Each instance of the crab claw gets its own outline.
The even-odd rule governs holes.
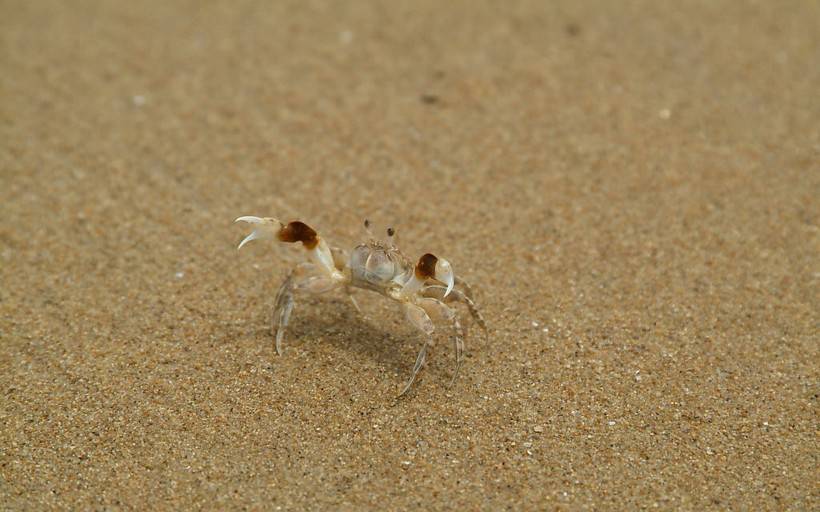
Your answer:
[[[235,222],[246,222],[254,225],[253,231],[246,237],[242,240],[238,247],[239,250],[247,243],[253,240],[260,239],[274,239],[279,232],[283,227],[282,223],[278,220],[274,218],[263,218],[252,216],[243,216],[236,219]]]
[[[452,290],[454,286],[454,273],[451,265],[447,260],[439,258],[435,266],[435,279],[440,281],[445,284],[447,287],[444,297],[446,297]]]
[[[451,264],[446,260],[438,258],[434,254],[427,253],[420,258],[415,268],[414,277],[405,285],[404,289],[408,292],[414,292],[428,279],[434,279],[446,285],[447,286],[444,298],[451,292],[454,286],[454,275]]]

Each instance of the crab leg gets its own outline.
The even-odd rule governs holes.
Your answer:
[[[280,286],[276,296],[275,303],[272,315],[271,328],[272,333],[275,333],[275,346],[278,355],[282,355],[282,342],[294,304],[294,291],[293,280],[295,271],[294,269]]]
[[[421,292],[427,297],[431,297],[442,301],[446,303],[457,302],[461,302],[466,305],[472,317],[484,332],[486,338],[490,335],[485,321],[477,306],[470,296],[463,291],[456,288],[445,298],[442,297],[446,290],[445,286],[435,285],[429,285]]]
[[[409,303],[405,303],[404,308],[406,316],[410,323],[426,335],[425,343],[419,353],[410,378],[406,385],[399,396],[403,396],[408,391],[415,380],[418,373],[424,365],[428,346],[431,342],[434,329],[433,323],[425,310],[421,307],[417,305]]]
[[[345,292],[356,310],[359,315],[366,318],[366,316],[362,310],[358,302],[352,293],[352,290],[348,287],[346,287]]]
[[[282,355],[282,341],[289,322],[290,316],[295,304],[295,293],[319,294],[331,291],[343,285],[339,282],[327,276],[312,276],[299,281],[295,279],[307,269],[316,268],[312,263],[302,263],[294,269],[282,283],[277,293],[274,305],[271,326],[272,333],[275,333],[275,344],[278,355]]]
[[[298,285],[295,281],[295,278],[314,268],[314,264],[305,262],[298,265],[290,272],[277,291],[272,314],[271,327],[272,334],[275,334],[275,344],[278,355],[282,355],[282,342],[289,320],[292,311],[294,307],[294,294],[298,289]]]
[[[401,397],[408,391],[415,380],[417,375],[425,363],[427,350],[429,344],[429,340],[427,340],[420,351],[417,357],[411,376],[409,380],[401,392],[398,396]]]
[[[445,320],[449,321],[453,329],[453,344],[456,360],[456,367],[451,379],[450,386],[454,383],[457,377],[461,366],[463,362],[464,342],[464,336],[457,312],[441,301],[433,298],[421,298],[417,303],[432,317],[441,320]]]
[[[453,341],[456,358],[456,366],[451,379],[450,386],[453,385],[458,375],[463,362],[464,343],[463,338],[463,330],[459,321],[457,314],[454,314],[452,320],[453,329],[455,333]]]
[[[471,287],[468,282],[461,278],[455,275],[454,281],[455,285],[463,288],[463,292],[466,297],[473,300],[474,296]]]

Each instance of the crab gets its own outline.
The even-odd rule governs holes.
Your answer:
[[[301,243],[308,260],[296,265],[281,284],[275,298],[271,327],[277,353],[282,355],[282,343],[295,303],[295,297],[300,294],[317,295],[340,289],[347,294],[357,311],[362,313],[351,291],[356,288],[372,291],[400,304],[408,321],[424,335],[424,343],[417,356],[410,378],[399,395],[403,395],[409,390],[426,361],[428,349],[433,343],[434,321],[448,323],[453,331],[453,344],[456,362],[450,385],[455,382],[463,361],[464,345],[464,331],[453,303],[463,303],[475,321],[487,335],[487,326],[473,299],[473,295],[469,284],[455,275],[452,265],[446,260],[429,253],[422,255],[414,265],[397,247],[395,229],[387,228],[387,239],[380,240],[374,237],[367,219],[363,224],[370,240],[355,247],[349,255],[345,250],[330,246],[313,228],[298,220],[285,223],[271,217],[241,216],[234,221],[249,223],[254,230],[239,243],[238,249],[255,240],[276,240],[286,243]]]

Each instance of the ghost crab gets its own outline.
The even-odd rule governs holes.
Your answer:
[[[280,286],[275,299],[272,321],[277,353],[282,355],[282,342],[297,294],[319,294],[339,289],[347,293],[357,310],[361,312],[351,292],[354,287],[370,290],[401,304],[409,322],[425,335],[425,341],[418,355],[409,380],[399,396],[407,393],[426,360],[428,347],[432,344],[432,335],[435,329],[432,319],[449,322],[452,327],[456,364],[450,384],[455,381],[463,360],[464,334],[457,312],[449,304],[459,302],[465,304],[474,319],[487,334],[486,325],[474,302],[469,285],[454,274],[451,264],[446,260],[428,253],[421,256],[415,265],[397,248],[394,229],[388,228],[386,240],[380,240],[373,236],[367,219],[364,224],[370,239],[354,248],[350,255],[344,250],[329,246],[315,230],[301,221],[293,221],[285,224],[277,219],[243,216],[235,220],[253,225],[253,231],[240,242],[238,249],[254,239],[275,239],[287,243],[301,242],[309,260],[294,267]]]

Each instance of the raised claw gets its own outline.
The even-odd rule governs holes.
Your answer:
[[[455,284],[455,276],[451,264],[445,259],[439,258],[432,254],[428,253],[421,257],[415,267],[414,272],[403,286],[402,293],[408,295],[415,293],[422,288],[427,280],[433,279],[446,285],[445,297],[452,291]]]
[[[233,222],[246,222],[255,226],[252,232],[241,241],[237,249],[241,249],[248,242],[258,239],[262,239],[267,240],[274,239],[279,232],[284,226],[278,219],[272,218],[263,218],[252,216],[241,216]]]

